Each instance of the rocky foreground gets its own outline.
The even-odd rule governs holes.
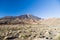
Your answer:
[[[14,16],[8,16],[1,18],[0,19],[0,40],[60,40],[60,18],[53,18],[49,19],[51,18],[47,19],[43,19],[29,14],[25,14],[27,15],[16,16],[12,17]]]
[[[40,24],[38,25],[24,25],[18,24],[16,25],[0,25],[0,40],[60,40],[60,28],[56,27],[52,27],[45,25]]]

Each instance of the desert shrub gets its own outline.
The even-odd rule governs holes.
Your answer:
[[[31,36],[32,35],[28,35],[24,34],[20,36],[25,39]]]

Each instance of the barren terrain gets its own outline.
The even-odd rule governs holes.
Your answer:
[[[45,25],[40,24],[38,25],[22,25],[18,24],[16,25],[0,25],[0,40],[60,40],[59,38],[60,36],[60,28],[58,27],[52,27]]]
[[[1,18],[0,21],[0,40],[60,40],[60,18],[53,18],[45,19],[39,18],[35,16],[31,15],[21,15],[23,16],[10,17],[12,16]]]

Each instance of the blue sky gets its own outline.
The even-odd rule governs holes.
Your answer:
[[[0,0],[0,17],[9,16],[16,16],[24,14],[30,14],[40,17],[44,18],[53,17],[60,17],[60,0]]]

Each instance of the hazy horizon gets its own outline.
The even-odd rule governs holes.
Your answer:
[[[17,16],[25,14],[30,14],[34,15],[38,17],[45,18],[49,18],[53,17],[60,18],[60,1],[58,0],[0,0],[0,17],[9,16]]]

